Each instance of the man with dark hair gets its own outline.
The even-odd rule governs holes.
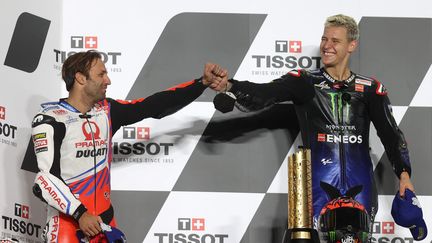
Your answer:
[[[114,100],[106,97],[106,91],[111,82],[104,64],[99,53],[95,51],[75,53],[67,58],[63,64],[62,75],[69,93],[68,97],[59,101],[42,104],[42,109],[35,117],[32,124],[32,136],[39,169],[33,189],[34,194],[49,205],[45,235],[46,241],[67,242],[79,242],[76,234],[78,229],[94,242],[99,242],[103,237],[101,223],[112,226],[116,226],[113,209],[110,199],[110,167],[112,155],[112,136],[121,126],[131,124],[150,117],[158,119],[176,112],[196,99],[208,86],[216,90],[226,86],[226,80],[218,77],[226,75],[219,66],[209,63],[205,65],[203,76],[161,92],[156,93],[148,97],[130,101]]]
[[[374,181],[373,166],[369,153],[369,133],[370,121],[374,124],[396,175],[400,179],[399,192],[402,197],[406,189],[415,191],[410,179],[411,169],[406,142],[392,115],[391,106],[385,89],[379,81],[352,72],[349,67],[349,60],[358,45],[359,31],[356,21],[351,17],[343,15],[336,15],[328,18],[325,23],[320,45],[320,56],[324,67],[320,69],[311,71],[303,70],[294,70],[270,83],[258,84],[246,81],[229,80],[227,90],[236,97],[235,104],[242,111],[260,110],[279,102],[293,101],[300,127],[304,147],[311,149],[312,155],[312,189],[314,224],[317,226],[320,211],[329,200],[326,192],[321,188],[321,184],[325,183],[332,186],[343,195],[360,185],[362,191],[354,198],[364,205],[370,217],[370,224],[372,224],[378,208],[378,197]],[[227,111],[227,102],[216,105]]]

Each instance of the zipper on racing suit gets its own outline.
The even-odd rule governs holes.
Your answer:
[[[85,113],[85,117],[90,130],[93,144],[93,163],[94,169],[93,167],[94,176],[93,174],[94,180],[94,209],[93,213],[96,214],[97,209],[96,208],[97,202],[96,204],[97,198],[97,185],[96,180],[97,182],[96,173],[96,150],[95,135],[90,122],[89,118],[91,118],[91,115],[86,115]]]
[[[344,118],[343,120],[344,114],[343,116],[344,111],[343,92],[338,92],[337,95],[337,100],[336,104],[337,108],[337,119],[339,130],[340,139],[339,146],[340,169],[341,171],[341,180],[342,188],[346,188],[346,167],[345,150],[343,140],[344,133],[344,129],[341,129],[341,126],[344,126]]]

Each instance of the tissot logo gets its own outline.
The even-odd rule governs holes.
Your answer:
[[[391,221],[384,221],[382,222],[374,222],[372,228],[372,233],[375,234],[394,234],[395,232],[395,223]]]
[[[393,222],[382,222],[382,231],[381,229],[382,234],[394,234],[395,228],[395,223]]]
[[[1,120],[5,120],[6,115],[6,111],[5,107],[1,106],[0,107],[0,118]]]
[[[380,234],[381,232],[381,222],[374,222],[372,226],[372,233],[375,234]]]
[[[15,204],[15,216],[21,217],[27,219],[29,218],[29,213],[30,209],[29,206],[23,205],[16,203]]]
[[[118,60],[121,55],[121,53],[119,52],[104,52],[98,51],[98,52],[102,57],[102,61],[107,64],[116,65],[118,64]],[[52,51],[54,51],[56,58],[56,62],[59,63],[59,62],[63,63],[67,57],[76,53],[75,51],[68,52],[55,49]],[[114,72],[121,72],[119,71],[116,68]],[[62,68],[60,67],[59,67],[60,69]]]
[[[85,48],[90,49],[97,49],[98,47],[98,43],[97,39],[98,40],[96,36],[89,36],[85,37]]]
[[[289,53],[287,52],[294,53],[301,53],[302,51],[302,42],[297,40],[292,40],[288,41],[282,40],[276,40],[275,43],[275,52],[280,53]]]
[[[288,52],[288,41],[276,40],[275,43],[275,52],[279,53],[280,52]]]
[[[98,52],[101,55],[103,63],[112,65],[111,67],[107,67],[109,72],[121,72],[121,68],[117,66],[122,52],[104,51],[99,50],[101,46],[101,37],[96,35],[88,36],[75,35],[70,37],[70,47],[73,51],[66,51],[55,49],[53,50],[55,54],[55,59],[56,63],[63,63],[66,59],[68,57],[78,52],[90,50],[98,50]],[[55,68],[61,70],[62,67],[59,65],[55,65]]]
[[[98,37],[96,36],[71,36],[71,48],[80,48],[93,49],[97,49],[98,47]]]
[[[203,218],[179,218],[178,221],[178,229],[181,230],[187,230],[200,231],[204,231],[205,229],[205,219]]]
[[[225,243],[228,238],[228,234],[215,234],[206,232],[206,218],[177,218],[177,229],[181,233],[154,233],[154,236],[158,238],[157,242],[162,243],[174,243],[183,242],[205,243],[209,242],[216,243]]]
[[[17,146],[16,142],[8,139],[15,139],[16,135],[18,130],[16,126],[9,124],[6,122],[1,121],[0,124],[0,143],[5,143],[3,144],[11,145],[15,147]],[[5,120],[6,118],[6,108],[2,106],[0,106],[0,120]]]
[[[414,241],[415,240],[411,237],[384,237],[386,236],[380,237],[375,237],[373,235],[370,241],[372,243],[413,243]]]
[[[292,53],[301,53],[302,51],[302,42],[300,41],[289,41],[289,51]]]
[[[124,155],[132,155],[130,154],[139,155],[145,154],[154,155],[170,155],[170,147],[172,147],[175,145],[172,143],[156,143],[152,142],[148,143],[136,142],[137,143],[119,142],[114,142],[113,145],[113,152],[116,156],[117,154]]]
[[[298,40],[276,40],[274,48],[276,55],[256,55],[254,53],[251,57],[254,59],[256,68],[261,68],[258,70],[253,70],[252,73],[254,75],[282,75],[286,74],[287,69],[295,69],[299,68],[304,69],[316,69],[320,68],[321,64],[320,62],[321,58],[320,56],[315,56],[301,55],[303,52],[302,41]],[[266,68],[284,69],[283,71],[273,70],[267,71]]]
[[[24,234],[28,236],[32,236],[39,237],[41,233],[41,226],[27,221],[30,219],[30,207],[26,205],[15,203],[14,206],[14,217],[10,217],[2,214],[2,228],[13,232],[18,233],[22,236]],[[24,241],[27,242],[27,240]]]
[[[71,48],[83,48],[84,44],[83,46],[83,37],[81,36],[71,36]]]
[[[400,236],[399,232],[396,233],[395,227],[396,227],[394,222],[390,221],[384,221],[382,222],[374,222],[372,226],[372,232],[373,234],[370,242],[375,243],[412,243],[415,241],[414,240],[411,236],[407,237]]]
[[[149,140],[150,138],[150,128],[148,127],[123,127],[123,138],[126,139],[132,139]]]

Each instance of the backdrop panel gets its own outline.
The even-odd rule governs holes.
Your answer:
[[[8,1],[0,10],[2,37],[0,41],[1,76],[0,103],[0,209],[1,219],[0,238],[14,237],[23,242],[41,242],[40,236],[45,223],[45,206],[30,193],[37,168],[29,141],[31,120],[42,102],[56,100],[67,95],[60,74],[61,66],[66,57],[75,52],[96,49],[100,51],[112,82],[107,94],[112,98],[129,99],[143,97],[200,76],[205,62],[216,62],[227,68],[236,79],[264,83],[297,68],[313,69],[321,67],[318,48],[325,18],[333,14],[342,13],[353,16],[360,24],[360,45],[351,62],[353,71],[377,78],[388,88],[393,105],[394,116],[406,136],[411,154],[414,184],[424,211],[426,223],[432,227],[432,210],[426,206],[432,204],[432,190],[429,177],[432,140],[432,99],[429,94],[432,87],[432,2],[421,0],[412,5],[400,0],[389,3],[366,0],[345,1],[339,0],[320,1],[308,0],[297,3],[277,0],[261,1],[220,1],[216,4],[200,1],[169,1],[145,2],[137,0],[124,2],[114,1],[31,1]],[[129,242],[170,243],[185,242],[244,243],[281,242],[287,223],[287,158],[301,142],[298,135],[299,129],[292,104],[284,102],[264,111],[244,114],[237,110],[226,115],[215,111],[211,102],[215,93],[208,89],[198,100],[179,112],[160,120],[148,119],[120,129],[114,136],[114,154],[112,168],[112,198],[119,226],[127,235]],[[373,229],[375,242],[413,242],[409,230],[395,225],[390,213],[392,199],[397,189],[397,182],[379,139],[371,128],[371,153],[374,160],[380,207]],[[423,241],[432,241],[431,235]]]

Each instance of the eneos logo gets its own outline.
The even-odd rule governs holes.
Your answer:
[[[351,143],[349,144],[359,143],[359,144],[363,142],[362,139],[362,135],[338,135],[330,134],[318,133],[317,136],[317,141],[319,142],[338,143]]]

